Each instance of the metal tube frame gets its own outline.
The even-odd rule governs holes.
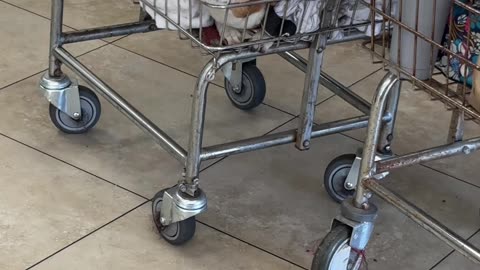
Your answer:
[[[368,201],[372,192],[394,206],[401,212],[425,229],[474,262],[480,263],[480,250],[433,218],[423,211],[378,183],[374,176],[395,169],[462,154],[469,154],[480,149],[480,137],[404,155],[375,161],[376,153],[385,150],[390,151],[388,147],[392,138],[388,138],[394,129],[395,117],[398,105],[401,80],[397,73],[388,72],[379,85],[372,106],[367,136],[364,147],[358,183],[354,199],[350,204],[360,210],[368,211],[373,206]],[[389,116],[391,121],[382,123],[382,117]]]
[[[84,66],[63,48],[63,44],[72,43],[103,38],[158,30],[152,21],[147,21],[97,28],[74,32],[63,33],[62,29],[64,0],[52,0],[52,12],[48,77],[53,79],[62,77],[61,64],[65,64],[88,83],[134,123],[149,134],[165,149],[186,167],[185,188],[180,190],[193,196],[197,190],[200,161],[257,150],[284,144],[297,142],[297,130],[292,130],[266,136],[202,148],[202,141],[208,84],[220,68],[227,63],[238,60],[253,58],[269,54],[278,54],[296,67],[310,75],[309,80],[318,80],[313,76],[316,70],[321,67],[321,57],[316,56],[312,58],[318,64],[315,69],[293,51],[310,47],[311,43],[303,42],[295,44],[286,44],[272,48],[265,52],[248,52],[224,54],[208,63],[199,76],[194,94],[191,121],[192,126],[188,148],[188,152],[132,106],[110,87]],[[364,148],[360,174],[355,197],[353,201],[354,206],[363,209],[368,208],[368,192],[371,191],[387,201],[418,223],[467,257],[480,262],[480,251],[459,237],[422,211],[381,186],[374,179],[374,175],[395,169],[437,159],[463,154],[467,154],[480,149],[480,138],[472,139],[397,157],[392,157],[375,162],[376,152],[389,146],[397,109],[400,84],[399,77],[389,72],[379,85],[373,106],[323,72],[320,72],[319,82],[364,113],[370,112],[370,119],[366,116],[338,121],[311,127],[309,136],[313,138],[350,130],[362,128],[368,125],[368,133]],[[311,114],[312,106],[307,106],[303,105],[302,116]],[[309,102],[314,99],[311,90],[306,97]]]
[[[305,78],[303,95],[299,119],[299,125],[296,136],[296,148],[300,150],[308,150],[310,147],[311,136],[315,114],[315,107],[319,90],[320,79],[318,75],[321,72],[323,63],[324,51],[326,47],[327,35],[321,34],[316,36],[309,51],[309,63]]]
[[[186,192],[193,195],[198,185],[198,176],[201,161],[208,159],[256,150],[286,143],[295,143],[296,139],[291,137],[291,133],[280,133],[269,136],[253,138],[237,142],[202,148],[202,141],[208,84],[214,77],[216,72],[227,63],[249,59],[270,54],[281,54],[311,47],[311,42],[301,42],[272,47],[267,51],[252,51],[224,54],[208,63],[204,68],[198,79],[194,94],[191,119],[192,128],[187,151],[178,144],[92,72],[61,46],[66,44],[137,33],[141,33],[158,30],[153,20],[142,20],[136,22],[69,32],[62,32],[64,0],[52,0],[52,13],[50,49],[49,75],[52,79],[64,76],[61,69],[62,62],[89,84],[101,95],[128,118],[148,134],[152,136],[156,142],[186,167],[184,183]],[[308,81],[313,81],[315,85],[306,85],[305,92],[309,97],[310,105],[314,104],[315,95],[319,82],[324,83],[327,88],[335,88],[336,93],[348,92],[345,96],[354,97],[349,99],[352,104],[360,104],[360,110],[364,112],[368,103],[356,96],[347,88],[323,73],[319,80],[315,75],[321,71],[322,53],[327,38],[323,35],[313,47],[311,61],[316,63],[315,68],[307,64],[306,60],[296,55],[281,55],[288,60],[296,59],[302,63],[304,71],[310,74]],[[310,127],[304,130],[309,132],[309,137],[318,137],[339,132],[365,127],[368,121],[367,117],[347,119],[326,124],[313,128],[313,116],[314,106],[303,106],[304,115],[309,115]],[[384,121],[390,121],[386,117]]]

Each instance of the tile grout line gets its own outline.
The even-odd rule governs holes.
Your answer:
[[[26,12],[37,16],[50,21],[51,19],[43,15],[39,14],[27,9],[17,5],[4,0],[0,0],[0,2],[4,2],[3,3],[11,6]],[[66,25],[65,26],[69,27],[73,29],[75,29],[71,27]]]
[[[345,87],[350,88],[360,83],[368,78],[372,76],[383,69],[384,68],[379,68],[375,70],[354,82],[347,86]],[[323,103],[322,101],[315,105],[317,106],[321,103]],[[337,95],[333,93],[334,96],[338,96]],[[353,106],[349,104],[349,105],[353,107]],[[330,89],[329,91],[331,92]],[[328,88],[327,89],[328,91]]]
[[[264,102],[262,102],[262,104],[270,108],[286,114],[293,117],[297,117],[296,115],[280,108],[276,107],[273,105],[268,104]]]
[[[51,18],[45,16],[38,13],[34,12],[30,10],[17,5],[9,2],[5,0],[0,0],[0,2],[2,2],[6,4],[19,9],[26,12],[36,16],[40,17],[49,21],[51,21]],[[129,35],[126,35],[112,41],[108,41],[105,39],[98,39],[96,40],[102,41],[108,44],[112,44],[112,43],[117,41]],[[79,31],[79,29],[75,27],[62,23],[62,26],[70,28],[75,31]],[[113,37],[112,37],[110,38],[115,38]]]
[[[37,16],[47,20],[50,21],[52,20],[50,18],[40,14],[32,11],[30,10],[17,5],[4,0],[0,0],[0,2],[2,2],[13,7],[17,8],[26,12]],[[76,31],[79,30],[74,27],[65,24],[61,24]]]
[[[168,68],[172,69],[176,71],[194,78],[198,79],[198,76],[194,74],[188,72],[160,61],[132,50],[124,47],[118,44],[113,44],[117,41],[111,43],[111,45],[120,49],[124,50],[140,57],[151,61],[161,65]],[[224,86],[218,84],[213,82],[209,83],[212,84],[221,88],[224,88]]]
[[[40,71],[33,74],[29,75],[26,77],[20,79],[14,82],[8,84],[2,87],[0,87],[0,91],[10,87],[14,85],[22,82],[29,79],[34,77],[47,71],[49,69],[44,69]]]
[[[116,221],[146,204],[151,200],[147,200],[138,205],[110,221],[103,225],[97,228],[76,240],[60,249],[49,255],[43,259],[26,268],[26,270],[32,269],[40,264],[56,255],[65,250],[84,239],[95,233]]]
[[[455,250],[451,250],[451,251],[436,263],[430,268],[428,269],[431,270],[432,270],[438,266],[454,253],[456,252]],[[480,228],[479,228],[470,236],[466,239],[467,241],[474,237],[476,234],[480,233]]]
[[[0,91],[10,87],[16,84],[20,83],[33,77],[47,71],[49,69],[47,68],[33,74],[29,75],[14,82],[8,84],[4,86],[0,87]],[[81,57],[93,52],[109,45],[117,40],[111,42],[104,44],[103,44],[100,46],[92,49],[78,55],[79,56],[74,56],[77,58]],[[120,40],[126,37],[126,36],[119,38],[118,40]],[[4,1],[2,0],[0,0],[0,1]]]
[[[10,140],[30,149],[47,156],[55,160],[73,168],[78,170],[91,176],[97,179],[112,185],[139,197],[143,199],[150,200],[150,199],[142,195],[122,186],[108,180],[95,174],[77,166],[73,164],[56,157],[46,152],[29,145],[2,133],[0,133],[0,136]]]
[[[348,86],[346,87],[348,88],[352,87],[359,83],[378,72],[383,69],[381,68],[378,69],[366,75],[362,78],[354,82]],[[299,114],[296,115],[289,112],[288,112],[269,104],[263,103],[263,104],[267,106],[285,113],[295,117],[296,118],[297,118],[301,115]],[[324,103],[337,95],[333,93],[331,95],[318,102],[315,106],[316,107]],[[279,127],[283,125],[283,124],[279,126]]]
[[[204,222],[197,220],[197,222],[218,232],[226,235],[238,241],[248,245],[274,257],[281,260],[286,262],[292,265],[305,270],[309,270],[308,269],[290,260],[284,258],[278,255],[263,248],[248,242],[231,234],[214,227]]]

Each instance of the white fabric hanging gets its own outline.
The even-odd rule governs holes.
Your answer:
[[[165,15],[183,28],[189,29],[190,27],[193,29],[197,29],[201,27],[207,27],[213,25],[213,20],[206,9],[202,4],[200,0],[147,0],[155,9]],[[168,23],[166,19],[159,15],[153,9],[141,2],[140,3],[142,7],[155,21],[158,28],[161,29],[177,30],[174,24]]]

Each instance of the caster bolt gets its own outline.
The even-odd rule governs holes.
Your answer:
[[[303,142],[303,146],[305,147],[309,147],[310,146],[310,142],[311,141],[307,140]]]
[[[77,113],[73,113],[73,115],[75,118],[79,118],[80,117],[80,113],[76,112]]]
[[[186,186],[182,184],[182,185],[179,186],[180,191],[182,192],[186,192],[187,191],[187,187]]]
[[[362,203],[361,205],[362,209],[367,210],[369,209],[369,204],[365,202],[366,203]]]
[[[346,182],[345,185],[346,189],[350,190],[354,188],[354,185],[352,183],[348,182]]]
[[[468,146],[464,146],[462,149],[462,152],[467,155],[471,154],[472,153],[472,149]]]
[[[160,220],[161,223],[164,224],[166,223],[166,219],[163,217],[161,217]]]

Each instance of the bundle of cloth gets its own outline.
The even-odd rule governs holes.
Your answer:
[[[197,29],[203,27],[208,27],[213,25],[214,21],[206,8],[202,7],[202,2],[199,0],[148,0],[146,5],[142,0],[140,3],[141,7],[154,19],[158,28],[161,29],[177,30],[176,26],[170,23],[163,17],[158,14],[160,13],[166,15],[171,20],[185,29]]]
[[[297,0],[282,0],[274,7],[275,15],[280,19],[285,16],[289,24],[296,26],[290,27],[283,33],[273,32],[274,35],[282,34],[288,35],[308,33],[317,31],[321,26],[321,21],[320,14],[327,4],[327,0],[317,0],[313,1]],[[335,27],[361,24],[371,22],[371,8],[362,2],[371,3],[372,0],[361,1],[355,0],[339,0],[338,7],[338,12],[334,15],[337,21],[332,25]],[[382,30],[382,16],[377,14],[375,19],[377,22],[373,28],[373,32],[371,25],[361,26],[357,27],[357,29],[369,36],[381,34]],[[385,8],[395,14],[399,0],[390,0],[388,1],[374,1],[376,8],[382,10],[384,4],[391,5]],[[343,30],[333,31],[329,38],[333,40],[339,40],[345,37]]]
[[[321,25],[321,14],[327,3],[327,0],[282,0],[268,4],[255,4],[229,9],[226,17],[226,9],[210,8],[207,4],[218,5],[232,4],[248,2],[254,0],[146,0],[150,5],[143,4],[144,9],[155,19],[158,28],[175,30],[175,26],[169,23],[161,16],[155,13],[161,12],[183,28],[206,28],[215,24],[218,33],[222,33],[224,44],[233,44],[242,42],[244,37],[243,29],[253,29],[260,28],[265,21],[265,32],[270,36],[289,36],[317,31]],[[369,7],[358,3],[359,0],[339,0],[339,13],[335,15],[337,19],[336,26],[349,25],[353,20],[354,24],[371,21]],[[380,22],[374,28],[373,34],[370,27],[358,30],[364,31],[369,35],[378,34],[382,31]],[[331,34],[330,39],[343,39],[343,31],[337,31]],[[377,7],[381,8],[383,1],[376,1]],[[262,38],[255,34],[252,38]]]

